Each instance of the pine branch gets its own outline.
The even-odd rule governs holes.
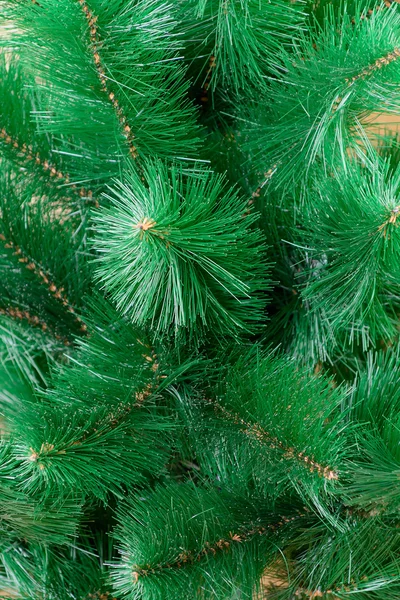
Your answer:
[[[40,418],[49,420],[45,426],[41,425],[39,418],[34,419],[33,410],[25,410],[23,414],[29,421],[29,429],[15,418],[13,424],[19,432],[19,443],[15,445],[15,454],[18,465],[15,469],[14,474],[21,490],[30,495],[47,497],[51,493],[61,501],[68,495],[71,488],[80,490],[83,496],[98,498],[104,501],[111,495],[122,497],[124,487],[143,484],[150,475],[157,475],[162,469],[166,454],[161,436],[164,424],[159,422],[151,427],[148,420],[144,416],[138,415],[117,425],[108,419],[108,411],[100,410],[90,419],[85,414],[85,421],[81,418],[64,418],[53,409],[44,406],[40,411]],[[38,431],[31,430],[34,425]]]
[[[179,44],[170,7],[161,2],[140,1],[125,3],[114,0],[111,5],[96,1],[91,2],[43,0],[39,6],[19,4],[9,7],[10,15],[22,32],[17,46],[25,68],[39,78],[38,85],[44,105],[38,116],[40,131],[71,140],[71,151],[84,156],[87,179],[100,182],[118,174],[127,157],[136,154],[136,146],[142,155],[162,156],[168,159],[194,155],[198,142],[194,110],[186,97],[188,84],[184,79],[185,73],[178,54]],[[35,36],[35,44],[30,43]]]
[[[177,388],[174,395],[181,421],[185,426],[181,442],[181,453],[198,464],[202,474],[212,481],[218,481],[227,489],[237,486],[240,481],[243,486],[250,486],[254,493],[263,498],[269,494],[272,486],[277,497],[294,494],[336,527],[342,518],[337,503],[346,479],[354,438],[353,426],[346,421],[346,411],[343,405],[347,393],[345,388],[333,388],[332,382],[320,375],[316,377],[307,369],[298,367],[294,360],[258,351],[254,349],[248,352],[237,350],[237,355],[221,357],[214,361],[214,371],[209,369],[205,376],[185,389]]]
[[[23,169],[23,178],[39,178],[41,185],[45,182],[59,191],[60,200],[71,202],[71,198],[64,197],[66,188],[79,204],[84,200],[90,205],[93,201],[93,192],[72,181],[70,176],[66,170],[68,162],[75,172],[77,168],[76,157],[71,157],[66,139],[57,139],[48,135],[40,135],[37,129],[37,115],[40,111],[40,98],[35,87],[35,81],[23,70],[18,57],[12,52],[10,57],[2,53],[0,57],[0,90],[3,100],[0,110],[0,147],[4,156],[14,165]]]
[[[46,160],[42,160],[39,154],[33,155],[33,146],[27,147],[25,143],[21,147],[17,140],[12,138],[4,128],[0,132],[0,138],[4,143],[13,148],[23,164],[29,163],[31,161],[35,161],[35,164],[41,167],[44,172],[49,172],[50,176],[56,179],[62,180],[66,183],[69,183],[69,176],[64,174]]]
[[[382,68],[399,59],[400,55],[400,48],[395,47],[393,51],[390,52],[384,56],[377,59],[373,64],[369,65],[363,70],[359,73],[355,75],[350,79],[346,79],[349,85],[353,85],[357,80],[361,79],[365,79],[371,75],[372,75],[378,70]],[[337,102],[340,103],[340,100]]]
[[[312,457],[308,456],[292,447],[285,446],[279,439],[261,427],[256,423],[246,422],[238,413],[233,413],[227,410],[217,402],[213,400],[208,400],[207,402],[220,416],[228,421],[240,426],[240,428],[246,436],[255,439],[259,442],[268,446],[273,450],[278,448],[283,454],[284,459],[297,461],[311,473],[317,472],[318,476],[329,481],[339,479],[338,473],[334,470],[315,461]]]
[[[113,551],[100,549],[85,535],[69,547],[55,546],[45,547],[39,544],[29,544],[23,543],[15,544],[0,554],[0,583],[3,589],[7,587],[13,590],[16,596],[24,600],[36,600],[43,597],[53,600],[66,600],[70,598],[78,598],[84,600],[113,600],[113,596],[108,594],[109,584],[104,563],[110,560]]]
[[[399,492],[398,481],[400,470],[399,431],[399,417],[400,391],[398,374],[400,367],[399,351],[397,347],[386,352],[372,352],[368,355],[366,365],[359,368],[354,384],[352,396],[353,411],[353,419],[362,426],[358,430],[357,441],[359,452],[353,459],[349,471],[349,484],[346,492],[347,503],[377,514],[396,514],[399,506]]]
[[[24,321],[34,328],[38,328],[45,333],[49,331],[49,328],[46,322],[40,319],[37,315],[33,315],[26,310],[22,310],[16,307],[9,307],[5,308],[0,308],[0,315],[6,316],[17,320]],[[51,331],[52,335],[65,346],[70,346],[71,342],[68,338],[64,338],[55,331]]]
[[[266,527],[261,526],[248,529],[239,533],[231,533],[230,537],[226,539],[221,539],[212,544],[205,542],[204,547],[196,552],[192,551],[183,551],[172,564],[149,566],[147,569],[134,564],[132,574],[134,583],[137,584],[139,579],[153,575],[161,576],[163,569],[180,569],[187,566],[192,565],[211,555],[215,556],[219,552],[229,552],[231,544],[251,542],[255,536],[265,534],[267,531]]]
[[[352,24],[359,20],[369,19],[376,11],[385,10],[389,8],[394,8],[399,0],[383,0],[379,1],[373,0],[341,0],[338,2],[332,2],[332,0],[319,0],[315,3],[311,0],[309,0],[310,8],[310,26],[313,27],[323,22],[326,17],[328,11],[333,10],[337,14],[347,13],[352,19]]]
[[[101,42],[99,38],[99,34],[97,25],[98,17],[94,15],[90,9],[86,0],[77,0],[81,6],[87,20],[90,33],[90,39],[94,62],[100,79],[102,89],[112,104],[129,145],[129,150],[131,155],[134,159],[138,158],[137,149],[134,145],[133,140],[135,136],[133,133],[118,99],[116,98],[114,93],[108,88],[106,73],[102,64],[102,60],[99,53],[101,50]]]
[[[12,536],[13,540],[24,539],[29,542],[44,544],[60,544],[70,543],[76,535],[79,519],[81,515],[81,506],[76,497],[68,500],[62,505],[55,505],[51,502],[43,504],[33,502],[32,499],[8,487],[4,487],[2,482],[0,489],[0,495],[2,502],[0,510],[0,528],[4,536]]]
[[[70,205],[66,206],[60,197],[57,188],[49,187],[47,181],[42,182],[16,173],[7,161],[3,160],[0,182],[0,208],[1,212],[0,235],[0,258],[3,274],[2,286],[0,290],[0,305],[5,310],[12,308],[38,318],[42,324],[46,324],[49,332],[53,331],[61,338],[71,340],[74,333],[85,333],[85,326],[79,314],[83,296],[88,291],[91,268],[88,261],[87,238],[88,217],[86,209],[73,211]]]
[[[39,284],[46,286],[48,291],[56,300],[60,302],[67,312],[72,314],[82,333],[86,333],[86,326],[77,314],[75,309],[64,293],[64,289],[57,287],[53,281],[51,281],[52,277],[49,273],[45,273],[42,266],[35,261],[30,257],[24,254],[20,247],[16,245],[10,240],[7,241],[4,235],[0,233],[0,242],[2,242],[6,250],[10,250],[13,256],[18,257],[18,262],[23,264],[28,270],[34,274]],[[6,310],[10,316],[20,317],[15,311],[13,316],[7,306]],[[38,319],[37,323],[32,320],[32,324],[38,325],[39,321]]]
[[[118,514],[119,523],[116,533],[122,559],[113,569],[112,575],[116,592],[130,599],[152,600],[216,596],[227,599],[234,598],[238,592],[246,599],[250,599],[258,584],[261,573],[266,564],[273,559],[277,546],[285,537],[291,528],[295,530],[304,523],[304,515],[296,514],[289,517],[265,505],[260,513],[245,496],[235,497],[223,491],[198,487],[189,483],[184,485],[170,484],[164,488],[159,486],[152,492],[130,498],[120,507]]]
[[[291,3],[279,0],[270,2],[247,0],[242,1],[232,0],[204,1],[190,0],[186,2],[180,2],[180,29],[184,37],[186,48],[185,54],[196,82],[202,86],[205,93],[203,101],[208,101],[208,91],[215,92],[218,88],[227,89],[236,94],[250,86],[263,86],[265,77],[276,69],[276,58],[281,46],[289,46],[297,36],[301,30],[305,15],[302,11],[303,5],[302,1],[295,6]]]
[[[8,414],[14,414],[21,409],[20,399],[29,395],[32,385],[44,386],[49,379],[49,367],[66,352],[66,342],[70,343],[69,339],[58,339],[59,335],[56,329],[43,328],[36,325],[36,318],[30,315],[33,322],[29,322],[25,319],[0,315],[0,412],[7,423]],[[21,313],[20,309],[16,308],[14,312]],[[26,389],[26,382],[29,382],[29,390]],[[48,324],[43,322],[43,326]]]
[[[336,335],[323,307],[316,309],[311,298],[304,299],[301,294],[302,290],[313,278],[313,260],[308,249],[295,247],[296,239],[299,234],[299,220],[309,204],[300,197],[305,193],[297,188],[283,195],[279,191],[268,188],[259,199],[254,197],[255,207],[261,211],[260,225],[265,233],[267,242],[275,259],[270,278],[276,282],[272,291],[268,314],[270,319],[263,341],[273,347],[279,346],[300,364],[315,369],[318,364],[332,365],[337,355],[343,352],[341,338]],[[307,186],[306,194],[310,194],[310,190]],[[320,183],[316,176],[315,183]]]
[[[250,109],[247,116],[239,115],[243,123],[242,135],[244,139],[243,148],[257,170],[263,172],[268,165],[278,165],[275,185],[289,184],[292,179],[305,182],[314,165],[328,171],[332,165],[342,165],[346,171],[349,156],[363,155],[370,130],[368,116],[383,110],[389,114],[399,113],[399,99],[393,91],[400,76],[400,63],[397,59],[400,54],[400,15],[396,9],[374,11],[370,18],[352,21],[351,14],[344,8],[335,13],[332,7],[327,12],[321,26],[310,31],[310,36],[304,35],[294,49],[294,54],[282,52],[281,74],[272,81],[264,98],[255,104],[251,100]]]
[[[380,339],[393,340],[397,334],[396,304],[399,293],[397,282],[398,247],[397,234],[397,199],[400,172],[390,173],[389,163],[382,164],[375,158],[368,168],[356,165],[347,167],[347,172],[337,171],[334,178],[330,177],[318,182],[319,187],[309,194],[310,210],[306,211],[307,221],[304,225],[304,233],[298,232],[298,246],[308,248],[312,263],[309,280],[301,292],[302,299],[311,301],[314,310],[323,310],[335,334],[347,335],[350,342],[361,340],[365,349],[371,343],[378,343]]]
[[[400,576],[397,557],[399,546],[399,537],[393,522],[383,522],[375,517],[363,522],[348,521],[347,526],[343,531],[322,530],[324,526],[318,525],[300,535],[294,547],[297,549],[290,576],[292,580],[287,589],[277,594],[277,599],[286,600],[296,597],[326,598],[326,600],[353,598],[355,594],[364,600],[383,600],[389,597],[396,597],[399,592]]]
[[[30,494],[47,496],[51,494],[62,499],[73,489],[80,490],[82,494],[105,500],[110,493],[120,497],[126,486],[143,483],[147,477],[159,474],[163,469],[169,453],[168,441],[174,426],[169,414],[155,405],[155,398],[163,384],[164,375],[155,352],[149,348],[141,333],[128,326],[104,300],[98,297],[93,306],[94,315],[89,327],[89,336],[78,343],[78,349],[70,358],[70,364],[59,366],[53,374],[53,387],[40,392],[40,398],[23,399],[19,413],[10,415],[10,425],[15,434],[15,458],[17,462],[13,475],[21,489]]]
[[[253,330],[252,325],[260,316],[264,302],[262,295],[267,286],[267,265],[263,263],[263,248],[261,238],[252,227],[257,215],[244,217],[238,222],[238,215],[245,213],[246,205],[234,190],[227,189],[223,177],[214,176],[209,170],[197,169],[192,175],[175,166],[170,168],[160,162],[146,164],[144,171],[148,189],[133,171],[126,172],[123,182],[118,183],[108,198],[112,204],[110,208],[96,215],[98,261],[97,280],[110,294],[118,309],[139,325],[149,324],[156,334],[174,333],[181,337],[190,326],[189,336],[196,326],[198,338],[206,330],[232,335]],[[205,200],[201,205],[197,200],[200,196]]]
[[[78,193],[80,198],[85,199],[92,204],[93,202],[93,191],[80,187],[74,183],[71,183],[71,179],[69,175],[57,169],[57,167],[46,159],[42,159],[39,152],[34,154],[32,145],[28,146],[24,142],[21,146],[18,141],[10,136],[4,127],[0,132],[0,138],[7,146],[15,151],[15,161],[25,168],[29,168],[32,162],[54,181],[68,186],[68,188]],[[94,207],[99,207],[98,201],[94,200]]]

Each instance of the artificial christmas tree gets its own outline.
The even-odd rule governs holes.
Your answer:
[[[30,600],[234,600],[311,598],[377,600],[400,598],[399,477],[400,354],[398,344],[400,301],[399,241],[400,205],[399,146],[394,130],[382,132],[373,124],[378,114],[388,122],[400,113],[400,10],[396,2],[251,0],[41,0],[1,0],[0,127],[0,597]]]

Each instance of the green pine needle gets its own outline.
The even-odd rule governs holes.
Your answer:
[[[179,334],[186,331],[191,338],[207,329],[219,334],[237,335],[254,330],[261,317],[268,285],[268,267],[260,234],[252,228],[256,215],[249,215],[245,201],[233,190],[227,188],[222,177],[200,168],[189,175],[180,167],[168,167],[161,162],[147,163],[145,171],[146,185],[131,171],[126,172],[123,182],[117,182],[108,197],[113,206],[95,215],[97,235],[95,245],[98,255],[97,281],[110,295],[118,309],[139,325],[148,324],[158,335],[171,331]]]
[[[396,310],[400,290],[398,284],[400,241],[398,230],[397,215],[399,208],[400,169],[391,175],[389,163],[380,164],[376,160],[370,168],[354,165],[344,173],[340,169],[334,176],[319,181],[319,187],[310,193],[309,200],[310,210],[304,211],[308,218],[303,220],[304,232],[298,231],[297,245],[309,251],[310,276],[301,293],[303,300],[310,301],[314,309],[322,311],[336,334],[346,332],[350,340],[362,340],[364,347],[371,343],[377,343],[382,339],[388,342],[397,335]]]
[[[211,90],[230,88],[237,93],[242,89],[247,89],[249,85],[262,86],[266,76],[276,69],[276,56],[282,47],[291,45],[301,29],[304,16],[302,12],[304,2],[299,2],[295,5],[285,0],[234,0],[228,2],[224,0],[185,0],[180,2],[179,27],[182,31],[186,47],[185,58],[190,61],[191,70],[195,69],[196,77],[204,89],[204,94]]]
[[[293,44],[292,51],[281,53],[281,75],[270,80],[269,91],[258,100],[251,97],[249,115],[237,114],[243,122],[244,148],[255,168],[262,173],[272,168],[276,170],[274,177],[276,185],[295,179],[304,181],[313,164],[326,171],[333,164],[341,164],[346,170],[350,156],[359,154],[370,129],[371,114],[383,112],[394,115],[400,111],[400,13],[394,5],[389,9],[374,10],[367,19],[365,2],[359,2],[355,12],[344,9],[336,14],[332,7],[327,11],[322,25],[302,36],[299,42]]]

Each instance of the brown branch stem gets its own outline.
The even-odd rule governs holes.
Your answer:
[[[118,412],[109,414],[104,424],[108,426],[110,431],[114,429],[131,413],[132,408],[141,409],[145,401],[157,388],[160,381],[164,376],[157,374],[155,385],[149,382],[143,390],[135,393],[134,396],[135,402],[122,407]],[[29,460],[38,464],[41,470],[45,469],[44,462],[39,462],[55,449],[54,444],[47,442],[43,442],[39,451],[35,450],[34,448],[30,448],[31,453],[29,457]],[[157,361],[157,355],[149,347],[139,340],[138,342],[150,350],[148,353],[142,355],[147,361],[151,363],[151,370],[156,373],[159,369],[159,365]],[[57,455],[65,455],[69,449],[83,444],[91,432],[87,432],[83,437],[69,444],[62,449],[56,452]],[[97,433],[97,428],[91,433],[96,433],[96,437],[101,437],[102,433]]]
[[[18,261],[36,276],[40,284],[46,286],[51,295],[63,305],[67,311],[73,315],[77,323],[80,327],[81,332],[86,333],[87,328],[64,293],[64,288],[57,287],[54,282],[52,282],[49,274],[46,274],[42,267],[33,260],[26,256],[21,249],[11,241],[7,240],[3,234],[0,234],[0,241],[3,242],[5,249],[10,250],[14,256],[18,257]]]
[[[47,323],[40,319],[37,315],[33,315],[28,311],[14,307],[0,308],[0,315],[6,316],[16,320],[24,321],[28,322],[30,326],[35,327],[40,329],[44,332],[50,331],[58,341],[61,341],[64,345],[69,346],[71,345],[71,342],[66,338],[59,335],[50,328]]]
[[[65,183],[70,188],[77,192],[81,198],[87,198],[89,202],[93,200],[93,191],[78,187],[75,183],[70,183],[70,177],[68,174],[61,171],[47,159],[42,159],[39,153],[35,153],[32,146],[25,143],[21,144],[15,137],[11,136],[5,128],[0,129],[0,140],[9,147],[14,149],[20,161],[26,164],[34,162],[37,167],[42,169],[44,173],[54,180]],[[98,208],[98,203],[96,200],[96,205]]]
[[[272,449],[278,449],[282,451],[285,458],[297,460],[310,472],[316,472],[322,478],[329,480],[339,480],[338,473],[334,470],[327,466],[322,465],[301,451],[297,451],[294,447],[285,446],[280,440],[265,430],[259,425],[255,423],[250,423],[246,421],[237,413],[232,413],[226,409],[217,402],[212,400],[206,400],[207,403],[213,407],[216,412],[221,414],[227,420],[239,425],[242,430],[246,435],[266,444]]]
[[[101,47],[97,22],[98,18],[89,7],[86,0],[78,0],[87,21],[89,30],[91,51],[100,82],[102,90],[114,108],[124,136],[128,143],[131,156],[135,159],[138,157],[137,149],[133,141],[135,136],[128,122],[127,118],[121,105],[114,92],[109,87],[105,69],[100,55]]]
[[[371,74],[380,69],[399,59],[400,57],[400,48],[394,48],[394,50],[386,55],[377,59],[372,65],[370,65],[364,69],[358,74],[351,78],[346,79],[346,82],[351,86],[354,82],[367,77]]]
[[[150,565],[134,565],[132,569],[132,574],[133,582],[136,583],[142,578],[158,573],[166,569],[180,569],[187,565],[192,565],[211,555],[214,556],[222,552],[229,552],[232,547],[239,544],[249,542],[255,537],[259,535],[261,536],[274,531],[304,516],[303,514],[298,514],[290,518],[286,517],[280,517],[275,525],[251,525],[248,529],[244,529],[236,533],[230,532],[228,537],[220,539],[213,543],[206,542],[201,549],[197,551],[191,550],[183,550],[174,561],[169,563],[159,564],[153,567]]]

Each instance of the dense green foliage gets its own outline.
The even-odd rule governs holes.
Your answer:
[[[149,322],[158,334],[174,330],[179,333],[184,327],[191,336],[201,335],[203,328],[233,335],[242,330],[251,330],[251,324],[262,322],[264,301],[261,294],[268,289],[266,260],[263,256],[263,238],[259,231],[251,228],[257,217],[247,213],[247,203],[236,191],[226,188],[222,178],[200,168],[189,176],[179,167],[168,168],[164,163],[147,164],[143,171],[146,185],[134,171],[128,172],[107,197],[111,202],[110,208],[99,210],[95,216],[97,235],[95,244],[99,256],[98,281],[110,294],[118,309],[139,326]]]
[[[400,111],[400,8],[397,2],[374,3],[367,0],[63,0],[0,0],[0,598],[31,600],[293,600],[306,598],[380,600],[400,598],[400,352],[399,347],[400,279],[400,149],[395,130],[374,126],[378,114],[394,120]]]

